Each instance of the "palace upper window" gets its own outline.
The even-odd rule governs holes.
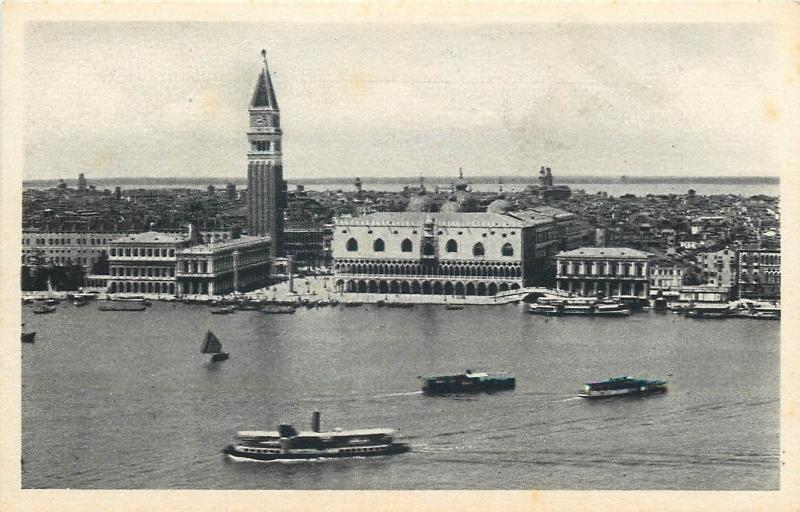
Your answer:
[[[458,251],[458,246],[457,242],[453,239],[451,239],[447,241],[446,246],[446,251],[449,253],[453,253]]]
[[[501,251],[502,256],[512,256],[514,255],[514,251],[513,246],[509,243],[507,243],[502,246]]]
[[[485,252],[485,250],[483,244],[479,242],[480,243],[476,243],[473,247],[473,251],[472,251],[474,256],[484,256]]]
[[[347,251],[354,252],[358,250],[358,242],[353,238],[349,238],[346,244],[346,247]]]
[[[373,246],[373,251],[376,252],[381,252],[385,251],[385,244],[383,240],[379,238],[374,241]]]
[[[404,239],[401,244],[401,251],[404,252],[412,252],[413,250],[413,243],[408,239]]]

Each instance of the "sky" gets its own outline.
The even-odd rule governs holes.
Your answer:
[[[243,177],[246,173],[248,105],[261,65],[261,48],[266,49],[282,118],[284,177],[391,176],[407,177],[455,175],[460,166],[467,176],[494,175],[529,177],[545,164],[557,175],[775,175],[777,167],[775,145],[778,134],[770,99],[778,81],[771,66],[773,47],[769,30],[757,24],[544,24],[484,25],[456,24],[310,24],[42,22],[25,27],[25,179],[75,178],[82,171],[88,178],[135,177]]]

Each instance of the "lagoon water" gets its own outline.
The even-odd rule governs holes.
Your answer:
[[[152,489],[777,489],[779,485],[779,322],[740,319],[702,320],[644,311],[629,318],[552,318],[529,315],[519,306],[473,307],[451,312],[438,305],[396,310],[376,307],[301,309],[294,315],[265,315],[254,311],[212,316],[206,307],[157,302],[145,312],[98,312],[96,303],[82,308],[62,304],[54,315],[33,315],[31,306],[22,307],[26,330],[37,330],[36,343],[22,345],[22,483],[24,488]],[[220,453],[239,429],[272,429],[282,421],[308,430],[312,411],[322,412],[323,428],[393,427],[414,451],[394,457],[294,463],[231,463]],[[513,372],[517,378],[516,391],[476,396],[422,397],[418,375],[462,371],[466,368]],[[589,401],[575,397],[582,382],[624,374],[670,380],[670,392],[658,396]],[[208,328],[217,334],[232,358],[212,366],[198,350]]]

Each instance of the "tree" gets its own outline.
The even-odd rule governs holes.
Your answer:
[[[93,265],[91,270],[92,274],[105,275],[109,275],[109,259],[107,253],[103,250],[100,255]]]

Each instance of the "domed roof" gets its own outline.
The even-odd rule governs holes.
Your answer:
[[[463,211],[461,203],[459,203],[455,195],[451,195],[447,201],[443,204],[441,208],[441,212],[448,213],[459,213]]]
[[[416,195],[412,196],[406,208],[406,212],[432,212],[436,210],[436,204],[432,198],[426,194],[424,190]]]
[[[501,194],[497,199],[490,203],[487,207],[487,213],[506,213],[510,210],[512,206],[510,202]]]

